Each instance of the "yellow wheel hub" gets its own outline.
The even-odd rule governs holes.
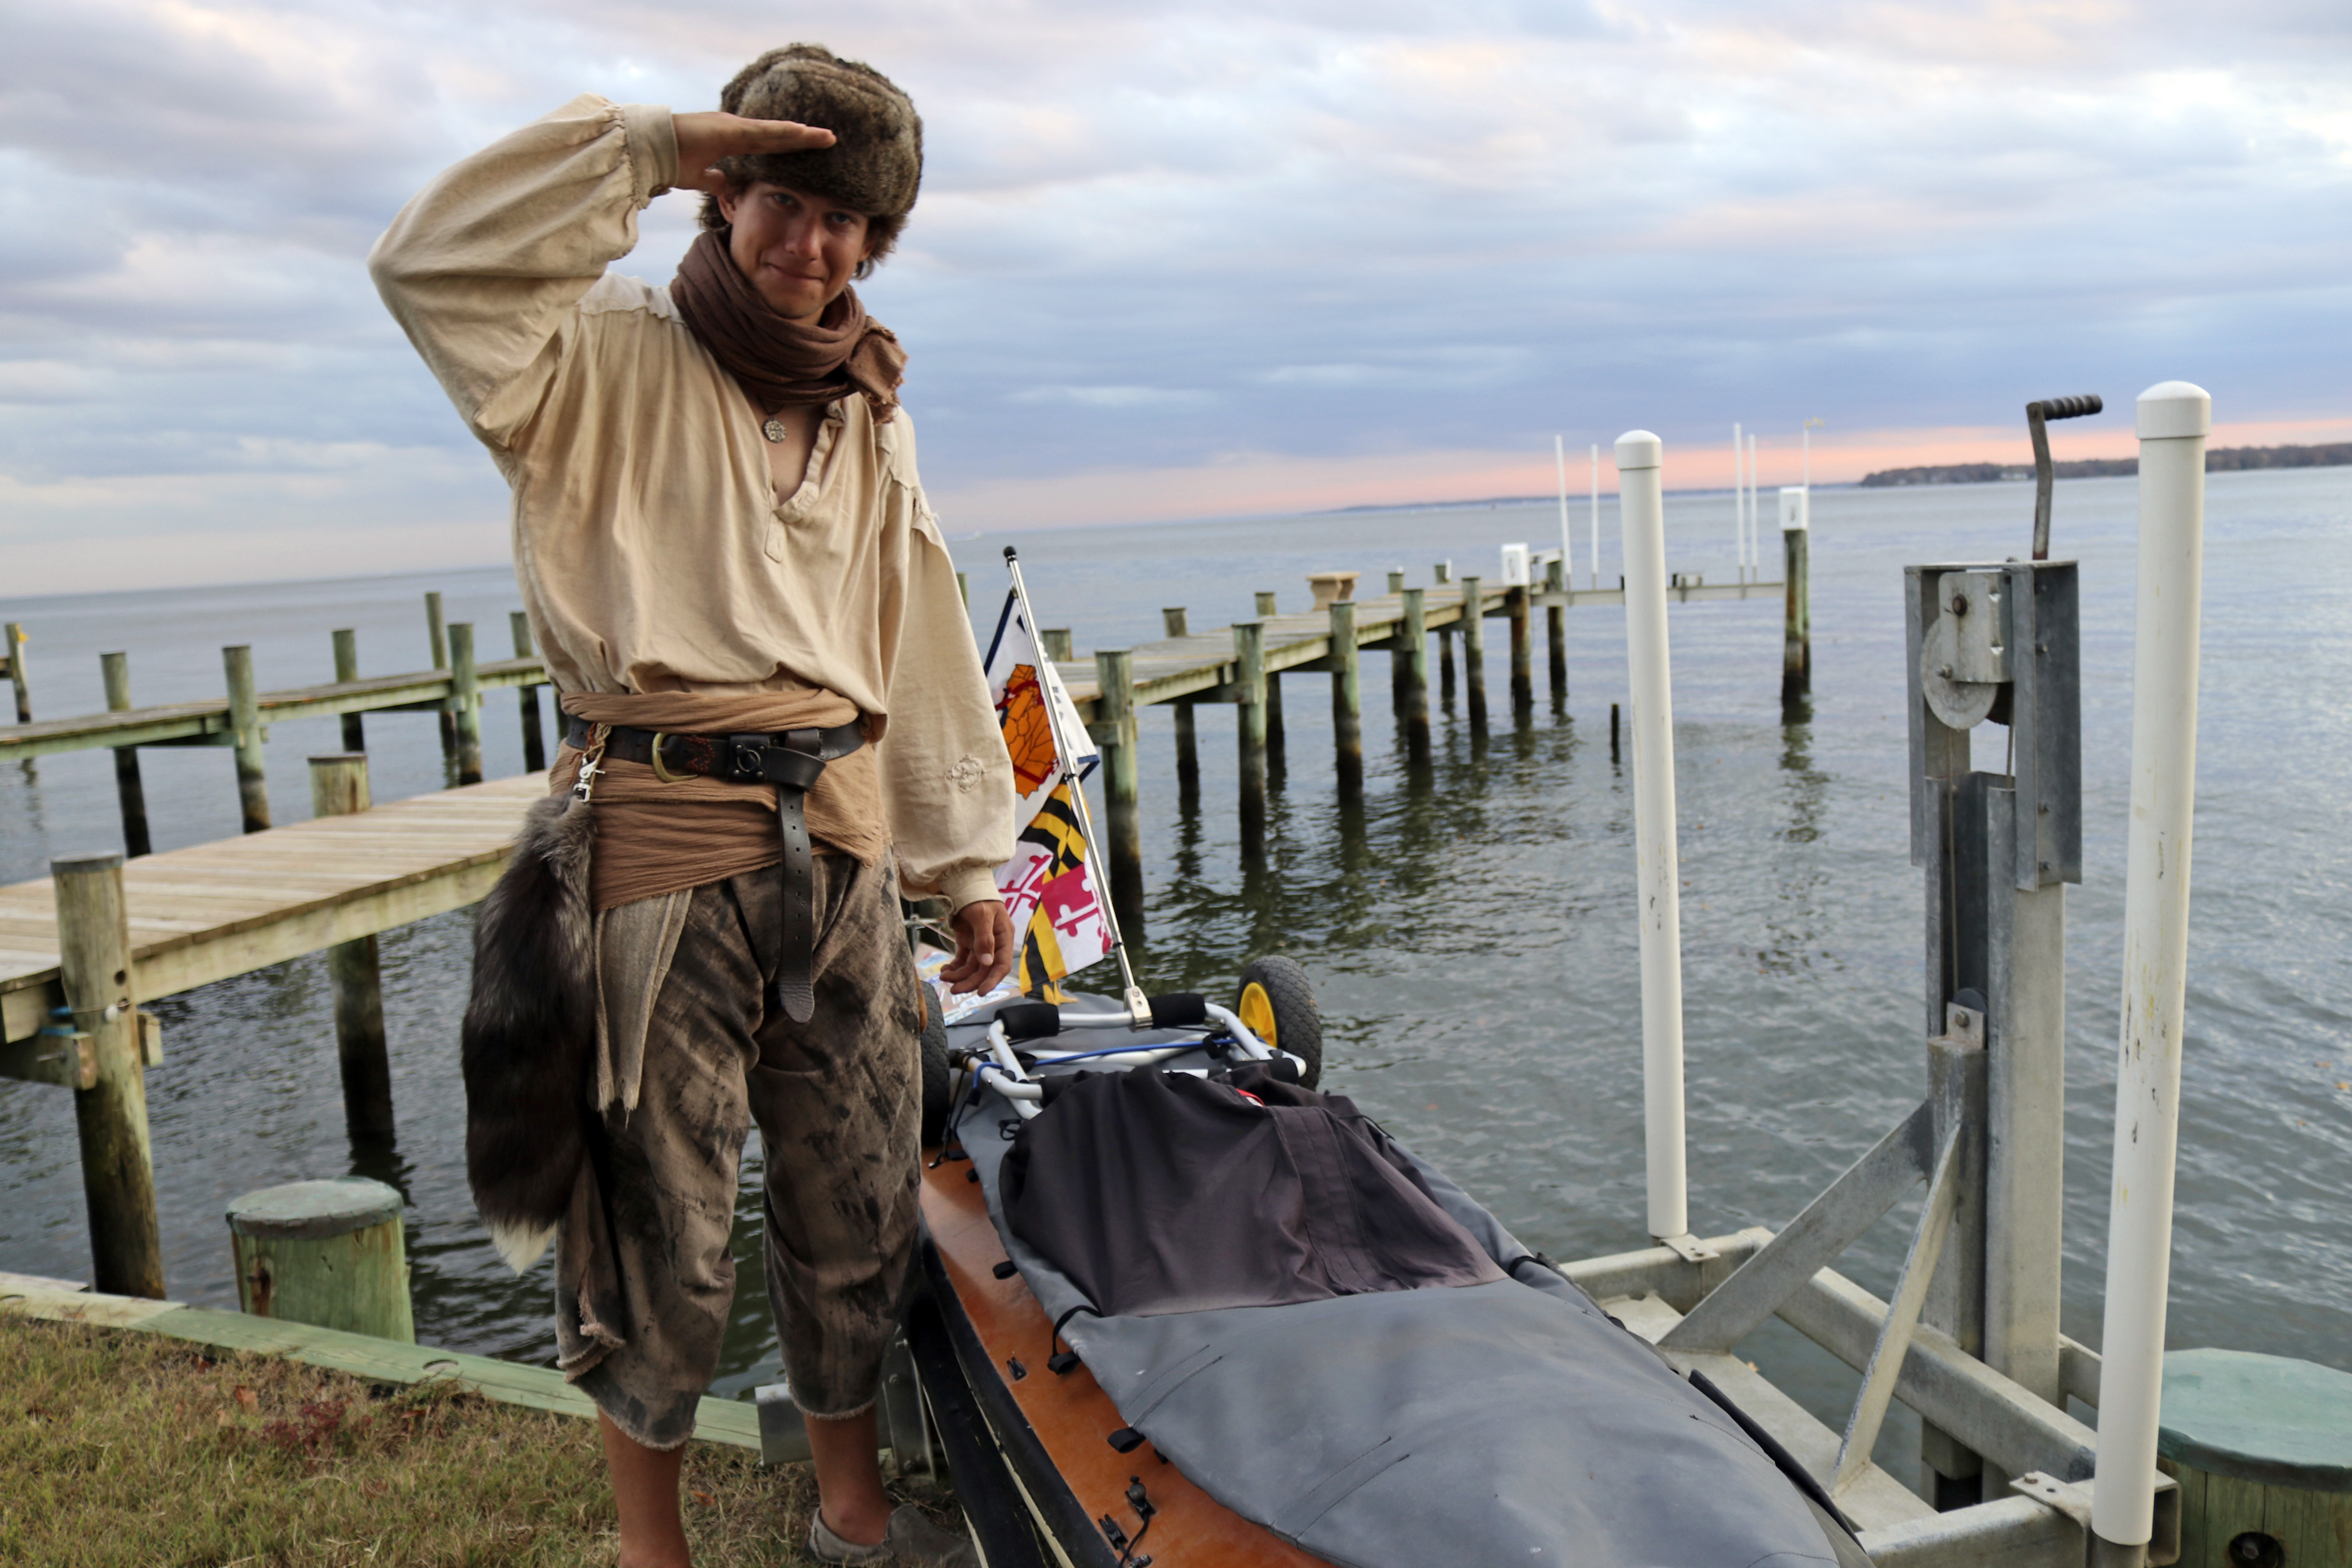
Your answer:
[[[1270,1048],[1278,1049],[1277,1030],[1274,1007],[1270,997],[1262,984],[1252,982],[1244,987],[1235,1012],[1244,1024],[1259,1041]]]

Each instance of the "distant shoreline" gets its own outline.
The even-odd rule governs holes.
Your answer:
[[[2352,442],[2315,445],[2213,448],[2206,453],[2207,472],[2258,469],[2352,466]],[[1984,462],[1897,468],[1869,473],[1859,481],[1860,488],[1886,488],[2029,480],[2034,477],[2033,466]],[[2138,459],[2135,457],[2053,462],[2053,477],[2066,479],[2136,476]]]

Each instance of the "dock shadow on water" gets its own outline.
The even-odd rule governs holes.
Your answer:
[[[1622,611],[1578,606],[1565,616],[1566,699],[1552,698],[1538,646],[1532,702],[1513,702],[1507,637],[1486,642],[1482,721],[1458,637],[1451,696],[1433,647],[1425,759],[1390,705],[1385,655],[1364,652],[1361,792],[1339,789],[1328,675],[1282,676],[1280,745],[1268,750],[1264,855],[1244,855],[1234,708],[1196,708],[1198,785],[1181,788],[1171,710],[1142,710],[1138,754],[1146,898],[1139,963],[1147,987],[1198,989],[1223,1001],[1250,957],[1285,952],[1317,983],[1333,1089],[1438,1163],[1531,1245],[1563,1258],[1643,1244],[1631,744],[1612,752],[1611,705],[1627,708]],[[1673,608],[1693,1221],[1706,1235],[1787,1220],[1922,1094],[1920,875],[1907,861],[1901,565],[2021,553],[2019,490],[1993,485],[1906,492],[1825,491],[1814,499],[1811,702],[1783,710],[1777,601]],[[2336,631],[2352,579],[2352,472],[2214,474],[2210,493],[2205,682],[2172,1336],[2347,1364],[2352,1311],[2352,950],[2340,927],[2352,857],[2336,806],[2352,745],[2328,696],[2352,683],[2352,647]],[[356,1172],[404,1193],[420,1341],[543,1363],[551,1352],[547,1264],[515,1277],[483,1239],[465,1190],[456,1038],[467,987],[471,915],[463,910],[383,933],[381,949],[396,1134],[355,1147],[345,1132],[323,953],[158,1002],[168,1058],[147,1075],[167,1283],[175,1300],[235,1306],[225,1208],[239,1194],[280,1181]],[[1079,658],[1156,638],[1172,600],[1201,627],[1248,617],[1258,590],[1303,611],[1307,573],[1402,563],[1424,584],[1441,548],[1490,570],[1499,544],[1553,536],[1547,506],[1018,536],[1042,618],[1071,626]],[[2085,883],[2070,893],[2066,1332],[2095,1340],[2111,1123],[2131,648],[2132,481],[2063,485],[2058,549],[2084,562]],[[414,584],[216,592],[197,616],[158,618],[139,595],[6,605],[59,659],[54,712],[97,710],[97,652],[128,635],[138,668],[205,668],[220,641],[249,638],[268,683],[322,679],[331,626],[407,626]],[[70,1095],[0,1082],[0,1268],[87,1279],[89,1257]],[[52,855],[120,847],[110,758],[80,752],[0,772],[0,879],[40,877]],[[146,783],[159,849],[235,836],[236,794],[220,752],[152,752]],[[778,1373],[760,1274],[757,1137],[747,1155],[735,1236],[739,1289],[718,1391],[736,1394]],[[426,715],[369,717],[379,801],[441,787],[443,763]],[[1840,1421],[1853,1376],[1777,1327],[1748,1345],[1785,1389]],[[1676,569],[1728,554],[1729,498],[1670,496],[1666,514]],[[287,821],[304,755],[341,749],[331,720],[277,726],[268,749]],[[1842,1267],[1882,1295],[1892,1283],[1910,1215],[1898,1210]],[[448,575],[457,612],[492,622],[513,592],[503,573]],[[992,615],[994,539],[956,542],[982,619]],[[489,775],[522,771],[511,724],[485,726]]]

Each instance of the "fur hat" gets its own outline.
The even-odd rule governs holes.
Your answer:
[[[917,202],[922,165],[921,121],[909,98],[890,80],[866,64],[839,58],[821,45],[798,43],[765,53],[739,72],[720,94],[721,110],[750,118],[791,121],[835,132],[836,143],[827,149],[724,159],[718,166],[738,185],[756,180],[782,184],[836,201],[875,218],[903,218]]]

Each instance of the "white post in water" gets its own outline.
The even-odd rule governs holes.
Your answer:
[[[1744,582],[1746,577],[1748,527],[1742,463],[1742,437],[1740,423],[1735,422],[1733,429],[1736,580]]]
[[[2093,1529],[2095,1565],[2141,1564],[2151,1535],[2179,1117],[2197,716],[2205,449],[2210,424],[2210,396],[2194,384],[2169,381],[2145,391],[2138,399],[2140,520],[2121,1022]]]
[[[1591,511],[1590,535],[1591,567],[1593,586],[1597,591],[1601,585],[1600,562],[1600,497],[1599,448],[1596,443],[1591,446]]]
[[[1749,564],[1755,569],[1760,581],[1760,521],[1759,509],[1759,488],[1757,477],[1756,436],[1750,432],[1747,437],[1747,473],[1748,511],[1749,521]]]
[[[1559,519],[1562,533],[1561,566],[1563,586],[1572,584],[1572,541],[1565,472],[1564,437],[1555,434],[1555,447]]]
[[[1637,429],[1616,440],[1633,739],[1643,1047],[1648,1229],[1657,1238],[1681,1237],[1688,1233],[1685,1154],[1682,991],[1679,953],[1678,858],[1667,622],[1666,570],[1663,538],[1662,442],[1655,435]]]

